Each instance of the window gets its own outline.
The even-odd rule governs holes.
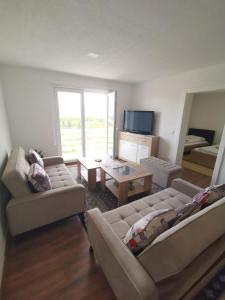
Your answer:
[[[62,154],[65,160],[71,160],[81,156],[86,156],[100,158],[107,154],[113,157],[114,153],[114,140],[115,118],[115,92],[83,91],[59,90],[57,92],[59,114],[60,132],[60,142]]]

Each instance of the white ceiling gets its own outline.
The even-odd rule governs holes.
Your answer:
[[[153,79],[189,70],[225,62],[225,0],[0,0],[0,61],[73,73],[98,77],[133,82]],[[95,59],[86,56],[90,52],[101,54],[99,58]]]

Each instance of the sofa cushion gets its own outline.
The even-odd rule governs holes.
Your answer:
[[[181,222],[177,225],[169,229],[160,235],[142,252],[138,256],[139,261],[150,275],[151,275],[155,282],[160,282],[183,271],[188,265],[212,244],[222,236],[224,235],[225,221],[225,198],[223,198],[186,219]]]
[[[2,181],[8,189],[14,198],[22,197],[31,193],[31,192],[30,188],[28,184],[27,177],[30,167],[30,166],[27,160],[26,161],[25,153],[24,149],[20,147],[15,147],[17,148],[13,149],[8,160],[7,164],[2,176]]]
[[[198,204],[199,203],[193,202],[192,202],[185,204],[183,207],[179,208],[176,209],[177,217],[174,223],[173,222],[173,226],[177,225],[180,222],[194,214],[198,212],[201,208]]]
[[[119,237],[120,239],[124,239],[129,229],[132,225],[143,217],[150,213],[160,209],[173,209],[184,206],[187,203],[191,202],[192,198],[180,192],[179,192],[172,188],[168,188],[164,190],[153,195],[150,195],[139,200],[134,201],[129,204],[120,207],[111,211],[105,212],[103,215],[108,222],[112,227],[112,228]]]
[[[164,209],[160,210],[157,210],[148,214],[132,225],[128,231],[124,240],[124,242],[133,253],[136,254],[140,253],[143,249],[153,241],[156,237],[169,228],[170,222],[176,218],[176,211],[173,209]]]
[[[28,175],[28,180],[34,192],[41,192],[49,190],[52,188],[51,185],[50,179],[47,173],[46,172],[39,164],[35,163],[31,165]]]
[[[39,164],[43,169],[44,167],[44,163],[41,157],[34,149],[30,149],[29,152],[29,154],[28,155],[30,164],[34,164],[35,163]]]
[[[55,164],[57,165],[52,165],[44,168],[49,177],[51,182],[52,188],[53,189],[69,186],[76,184],[76,182],[75,180],[69,171],[67,167],[63,164]]]
[[[225,184],[221,184],[223,185],[216,185],[210,186],[205,189],[194,196],[193,201],[193,202],[198,204],[203,208],[211,204],[224,197],[225,197]]]

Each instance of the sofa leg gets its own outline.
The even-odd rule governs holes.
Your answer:
[[[78,215],[83,226],[85,230],[86,232],[87,230],[87,229],[85,221],[85,216],[83,212],[81,213],[78,214]]]

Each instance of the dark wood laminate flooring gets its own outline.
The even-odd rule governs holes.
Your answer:
[[[83,228],[78,217],[75,216],[70,218],[44,227],[22,235],[16,242],[12,239],[9,240],[2,290],[2,295],[4,300],[13,299],[17,300],[54,299],[97,299],[114,300],[116,299],[101,269],[93,257],[89,252],[89,244],[86,233]]]
[[[16,240],[10,238],[8,245],[4,276],[2,286],[2,292],[3,300],[26,300],[30,299],[34,300],[57,299],[67,300],[68,299],[115,300],[115,297],[101,269],[95,260],[93,256],[89,254],[89,245],[86,233],[77,217],[73,217],[24,234]],[[184,168],[183,178],[199,186],[204,187],[209,185],[211,178]]]
[[[211,182],[211,177],[209,176],[204,175],[200,173],[196,172],[186,168],[183,168],[183,174],[182,178],[190,182],[203,188],[205,188],[209,186]]]

